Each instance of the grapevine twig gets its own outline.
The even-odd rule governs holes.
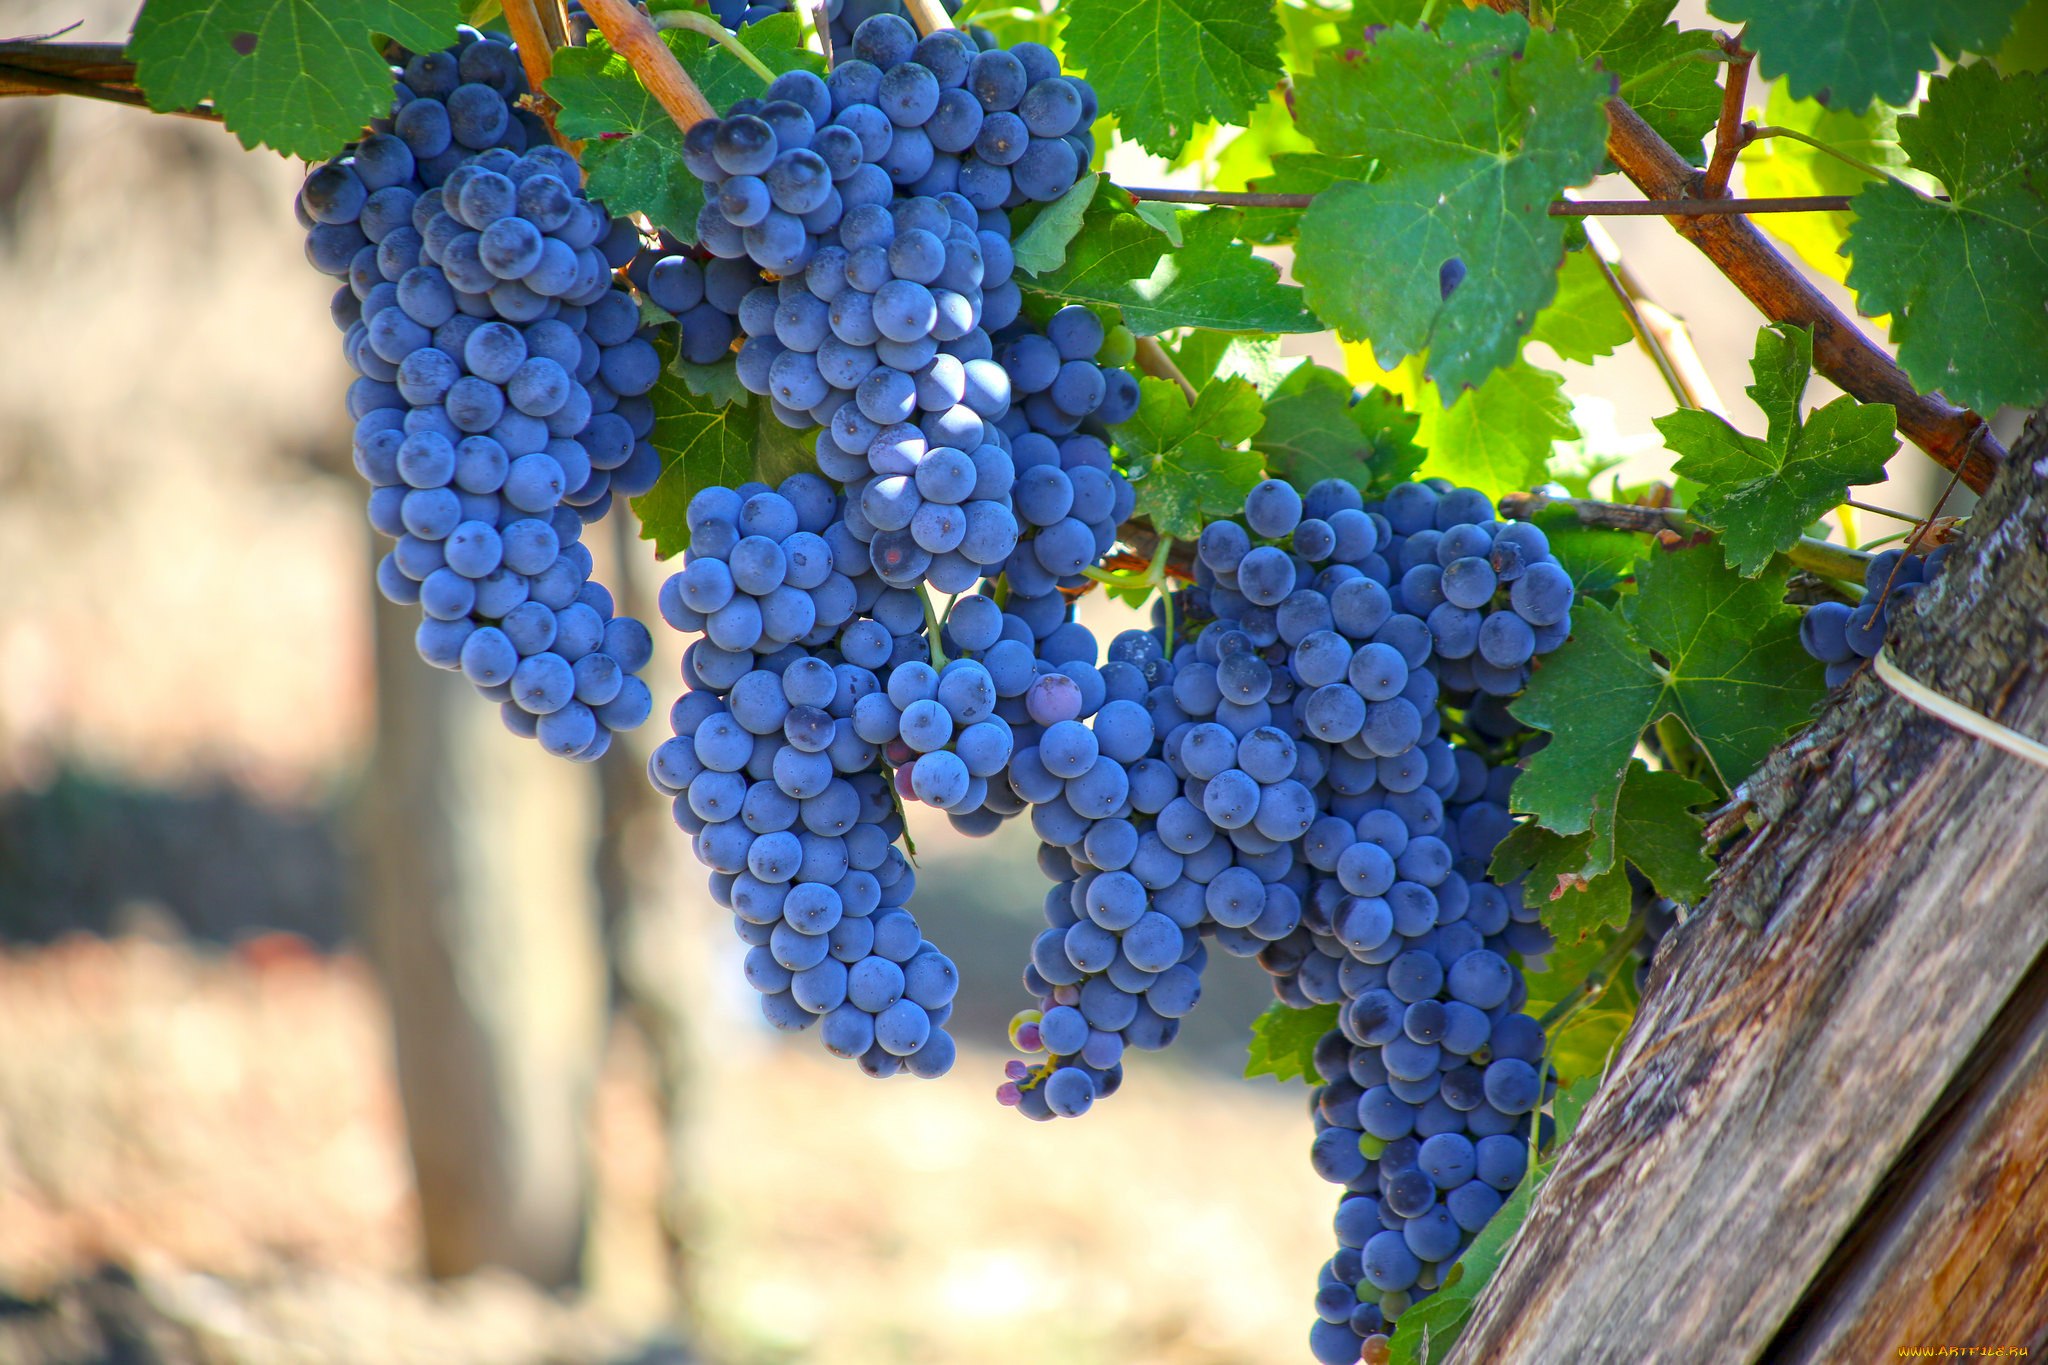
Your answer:
[[[1890,180],[1903,185],[1917,194],[1921,192],[1880,168],[1850,155],[1836,147],[1801,131],[1781,126],[1748,124],[1743,129],[1743,145],[1774,138],[1783,138],[1800,143],[1833,158],[1874,179]]]
[[[1812,329],[1815,366],[1829,379],[1863,403],[1888,403],[1896,410],[1898,430],[1946,468],[1963,467],[1962,481],[1979,493],[1988,487],[2005,452],[1993,437],[1972,441],[1983,417],[1934,395],[1921,395],[1910,379],[1743,217],[1673,217],[1674,228],[1697,247],[1771,320]],[[1607,104],[1610,127],[1608,150],[1618,167],[1648,196],[1662,200],[1692,193],[1698,173],[1624,102],[1615,99]]]
[[[1842,504],[1859,510],[1903,522],[1915,522],[1920,519],[1912,515],[1850,498],[1843,498]]]
[[[1916,523],[1915,528],[1906,542],[1905,548],[1910,551],[1914,543],[1918,542],[1931,528],[1951,495],[1958,480],[1959,466],[1957,471],[1953,471],[1942,492],[1924,520]],[[1892,564],[1891,571],[1878,595],[1879,611],[1888,599],[1905,559],[1903,555]]]
[[[701,34],[724,47],[766,83],[773,83],[776,73],[751,51],[736,35],[719,24],[715,18],[702,12],[687,10],[665,10],[653,16],[653,25],[657,30],[682,29]]]
[[[1720,198],[1726,194],[1730,175],[1739,154],[1747,141],[1742,117],[1753,56],[1742,49],[1739,39],[1724,38],[1721,45],[1731,59],[1726,71],[1722,104],[1718,119],[1713,150],[1701,184],[1701,195],[1706,198]]]
[[[1601,224],[1590,220],[1585,226],[1586,236],[1614,279],[1630,301],[1656,355],[1661,358],[1660,366],[1668,364],[1682,406],[1725,415],[1725,408],[1683,320],[1657,304],[1639,279],[1634,275],[1611,236]]]
[[[1657,535],[1669,532],[1684,536],[1711,533],[1711,529],[1693,520],[1683,508],[1662,508],[1549,495],[1541,492],[1505,493],[1499,500],[1499,514],[1507,519],[1532,520],[1548,506],[1571,510],[1582,526]],[[1793,565],[1831,580],[1861,583],[1872,555],[1814,538],[1803,536],[1783,553]]]
[[[628,0],[585,0],[585,8],[601,29],[614,50],[624,56],[649,92],[685,134],[697,123],[718,115],[659,35],[651,21]]]
[[[571,31],[565,5],[562,0],[534,0],[541,28],[551,51],[571,45]]]
[[[1198,391],[1154,336],[1137,338],[1135,362],[1140,371],[1152,377],[1171,381],[1180,386],[1191,406],[1197,401]]]
[[[1636,298],[1596,245],[1591,254],[1605,281],[1623,308],[1636,342],[1652,362],[1673,398],[1681,407],[1695,408],[1699,406],[1687,390],[1661,339],[1650,331]]]
[[[1688,195],[1661,199],[1631,200],[1560,200],[1547,206],[1550,217],[1646,216],[1671,217],[1741,216],[1746,214],[1839,211],[1848,208],[1851,197],[1844,195],[1761,197],[1739,199],[1709,198]],[[1252,192],[1121,186],[1136,199],[1169,203],[1246,208],[1307,209],[1316,196],[1304,193]]]
[[[0,96],[69,95],[143,108],[151,107],[135,80],[135,67],[118,43],[55,43],[36,38],[0,42]],[[186,110],[157,111],[213,122],[221,122],[221,115],[209,105]]]
[[[558,44],[552,38],[543,11],[553,8],[552,0],[503,0],[502,12],[527,78],[529,100],[546,125],[554,141],[566,149],[568,144],[556,127],[557,102],[543,92],[552,72],[552,53]]]

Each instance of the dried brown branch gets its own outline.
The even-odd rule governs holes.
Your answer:
[[[0,97],[68,95],[145,108],[150,107],[135,78],[135,66],[119,43],[60,43],[37,40],[0,42]],[[218,123],[220,116],[209,105],[189,110],[163,111]]]
[[[684,133],[700,121],[718,116],[716,111],[681,66],[646,15],[627,0],[586,0],[585,7],[614,49],[626,58],[645,87]]]
[[[1712,529],[1692,519],[1685,509],[1670,506],[1658,507],[1531,493],[1504,493],[1497,502],[1501,517],[1516,520],[1532,520],[1545,509],[1553,507],[1570,510],[1582,526],[1685,538],[1712,534]],[[1802,537],[1785,551],[1786,558],[1797,567],[1830,579],[1860,583],[1872,555],[1811,537]]]
[[[1812,330],[1815,364],[1822,374],[1859,401],[1889,403],[1896,409],[1898,430],[1945,468],[1961,470],[1961,479],[1977,493],[1987,489],[2005,452],[1990,432],[1978,433],[1984,419],[1937,396],[1920,394],[1902,370],[1741,216],[1671,217],[1673,228],[1704,253],[1770,320]],[[1609,154],[1625,175],[1651,199],[1683,198],[1696,192],[1700,174],[1621,100],[1609,101]]]

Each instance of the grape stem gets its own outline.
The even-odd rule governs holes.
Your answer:
[[[934,670],[943,669],[947,661],[941,643],[941,624],[926,584],[919,582],[917,591],[922,607],[927,629],[930,661]]]
[[[585,7],[615,51],[624,56],[648,91],[684,133],[699,122],[719,115],[659,35],[652,22],[629,0],[586,0]]]
[[[682,29],[702,34],[729,51],[767,84],[773,82],[777,74],[759,58],[732,32],[726,29],[708,14],[690,10],[665,10],[653,16],[653,25],[657,30]]]
[[[1504,494],[1497,505],[1502,518],[1532,521],[1546,508],[1557,507],[1572,510],[1581,526],[1647,534],[1674,533],[1683,536],[1711,534],[1713,529],[1697,522],[1682,508],[1641,506],[1567,497],[1536,492]],[[1794,565],[1827,579],[1860,584],[1872,555],[1811,537],[1802,537],[1782,553]]]
[[[1785,138],[1802,144],[1833,158],[1874,179],[1889,180],[1899,184],[1924,199],[1932,198],[1881,168],[1852,156],[1831,145],[1795,129],[1772,125],[1746,124],[1742,131],[1742,145],[1773,138]]]

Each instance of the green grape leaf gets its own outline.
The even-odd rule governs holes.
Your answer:
[[[1436,400],[1434,386],[1426,386],[1417,400],[1421,421],[1419,441],[1429,452],[1420,469],[1425,476],[1440,476],[1495,496],[1508,491],[1526,490],[1544,482],[1553,442],[1578,435],[1562,390],[1563,376],[1517,359],[1459,397],[1447,410]]]
[[[1552,555],[1571,578],[1580,597],[1610,593],[1633,574],[1635,564],[1653,549],[1653,542],[1644,536],[1582,525],[1573,510],[1550,505],[1533,519],[1548,539]]]
[[[1185,243],[1177,250],[1155,226],[1135,213],[1107,208],[1098,200],[1069,246],[1064,264],[1019,285],[1052,306],[1073,303],[1121,308],[1126,326],[1142,337],[1180,326],[1231,332],[1295,333],[1319,330],[1321,324],[1302,306],[1302,290],[1280,283],[1279,270],[1236,239],[1236,213],[1220,209],[1183,211],[1177,215]]]
[[[1156,155],[1171,158],[1188,142],[1203,119],[1232,125],[1242,120],[1279,79],[1281,30],[1270,4],[1247,4],[1240,0],[1065,0],[1058,8],[1065,21],[1063,37],[1068,64],[1086,74],[1106,110],[1114,111],[1120,132]]]
[[[2000,78],[1988,64],[1976,64],[1934,81],[1918,114],[1898,122],[1899,141],[1915,166],[1940,178],[1950,201],[1936,201],[1890,181],[1870,185],[1854,198],[1848,281],[1865,313],[1893,315],[1891,332],[1903,367],[1922,390],[1940,389],[1951,401],[1988,414],[2003,403],[2032,408],[2048,395],[2048,179],[2048,73]]]
[[[1083,176],[1060,198],[1045,206],[1015,237],[1012,245],[1015,267],[1032,276],[1055,269],[1065,262],[1069,245],[1081,229],[1085,214],[1095,199],[1103,177],[1096,172]]]
[[[559,50],[545,91],[561,105],[556,124],[565,136],[582,141],[587,191],[616,214],[638,213],[685,242],[695,241],[696,218],[704,202],[702,184],[682,162],[682,132],[623,59],[594,34],[586,47]],[[695,31],[665,29],[662,38],[714,106],[722,109],[739,99],[761,94],[763,81],[732,54]],[[794,14],[778,14],[748,28],[747,45],[774,72],[807,69],[823,73],[822,58],[801,48],[801,26]]]
[[[1793,99],[1782,80],[1771,83],[1762,113],[1765,124],[1799,131],[1866,163],[1896,175],[1907,172],[1907,163],[1896,137],[1896,111],[1879,103],[1861,114],[1828,107],[1814,100]],[[1864,171],[1788,137],[1770,137],[1752,142],[1741,155],[1746,192],[1759,196],[1847,195],[1857,192],[1873,180]],[[1841,282],[1849,263],[1839,252],[1847,239],[1851,214],[1839,212],[1756,215],[1752,222],[1794,250],[1805,264]]]
[[[1523,895],[1541,905],[1543,922],[1560,943],[1579,942],[1601,929],[1625,926],[1631,913],[1632,892],[1625,872],[1618,866],[1588,877],[1575,877],[1571,869],[1584,858],[1589,835],[1559,836],[1526,824],[1522,830],[1535,830],[1523,838],[1539,847]]]
[[[1713,62],[1687,57],[1687,53],[1716,51],[1715,35],[1703,29],[1682,30],[1667,22],[1673,7],[1671,0],[1566,0],[1555,9],[1555,27],[1574,35],[1585,55],[1596,58],[1622,81],[1620,93],[1654,130],[1690,159],[1701,151],[1704,138],[1717,121],[1721,97]]]
[[[1728,564],[1748,577],[1760,573],[1775,554],[1794,545],[1807,526],[1845,498],[1849,486],[1882,481],[1886,462],[1896,450],[1894,409],[1884,404],[1861,405],[1844,395],[1801,420],[1798,409],[1812,369],[1812,336],[1807,330],[1789,326],[1760,330],[1751,367],[1756,380],[1747,391],[1768,416],[1767,437],[1759,439],[1740,432],[1718,415],[1688,408],[1654,420],[1669,447],[1680,455],[1674,472],[1702,486],[1690,505],[1695,518],[1718,531]]]
[[[416,50],[431,51],[451,45],[464,14],[457,0],[148,0],[136,16],[127,54],[136,62],[136,77],[153,109],[184,111],[209,100],[245,148],[266,145],[283,154],[311,161],[324,160],[361,135],[367,123],[390,113],[393,90],[391,71],[374,41],[379,34]]]
[[[1237,376],[1250,382],[1267,398],[1285,377],[1306,362],[1304,357],[1282,355],[1278,337],[1228,333],[1196,329],[1184,333],[1178,345],[1166,348],[1184,375],[1200,390],[1211,378]]]
[[[1614,848],[1651,882],[1660,895],[1693,905],[1704,897],[1716,865],[1703,847],[1702,820],[1692,810],[1715,799],[1711,788],[1674,772],[1657,770],[1638,764],[1626,774],[1617,808]]]
[[[688,548],[687,506],[694,494],[710,485],[731,487],[756,478],[774,485],[792,473],[815,468],[814,432],[797,432],[774,418],[766,400],[734,388],[729,374],[730,361],[717,366],[695,366],[676,363],[673,336],[662,336],[656,343],[665,363],[661,379],[649,396],[656,416],[649,439],[662,459],[662,473],[652,490],[631,500],[644,539],[654,541],[657,557],[665,559]]]
[[[2028,0],[2014,22],[2011,34],[1997,52],[1994,59],[1998,69],[2005,74],[2048,71],[2048,0]]]
[[[1269,94],[1243,121],[1242,128],[1216,150],[1211,158],[1214,186],[1219,189],[1246,190],[1274,172],[1277,158],[1284,154],[1314,153],[1314,144],[1299,132],[1283,94],[1277,90]],[[1305,59],[1300,65],[1305,68],[1311,62]]]
[[[643,539],[654,541],[657,558],[666,559],[688,548],[690,536],[686,518],[689,501],[698,491],[711,486],[734,486],[753,477],[755,468],[753,453],[757,419],[751,405],[715,403],[692,393],[682,378],[666,373],[651,394],[657,415],[650,437],[664,464],[660,478],[648,492],[631,500]]]
[[[1937,53],[1954,61],[1966,52],[1992,52],[2006,36],[2024,0],[1800,0],[1709,0],[1708,9],[1717,19],[1745,25],[1743,42],[1756,55],[1760,72],[1767,77],[1783,75],[1792,96],[1816,98],[1829,106],[1861,111],[1874,100],[1903,106],[1913,99],[1922,73],[1938,68]]]
[[[1115,429],[1136,494],[1135,515],[1146,517],[1161,534],[1184,540],[1195,540],[1207,520],[1237,512],[1246,493],[1264,474],[1257,453],[1234,448],[1257,433],[1265,418],[1257,389],[1241,378],[1211,380],[1191,407],[1177,383],[1148,377],[1140,378],[1141,404],[1131,419]]]
[[[1514,1238],[1528,1216],[1536,1194],[1554,1164],[1554,1153],[1574,1132],[1578,1118],[1596,1091],[1599,1077],[1584,1078],[1556,1095],[1551,1107],[1558,1126],[1550,1157],[1532,1164],[1532,1169],[1451,1267],[1441,1288],[1403,1312],[1390,1339],[1390,1365],[1438,1365],[1449,1358],[1476,1300],[1496,1274]],[[1527,1126],[1517,1129],[1517,1136],[1528,1138]]]
[[[1453,10],[1436,30],[1396,28],[1378,32],[1364,49],[1326,54],[1296,96],[1301,127],[1324,152],[1379,158],[1383,174],[1368,182],[1344,182],[1320,192],[1302,219],[1294,268],[1315,311],[1345,337],[1369,339],[1382,367],[1426,350],[1425,375],[1453,398],[1515,360],[1522,336],[1555,293],[1569,226],[1547,210],[1562,188],[1591,180],[1603,163],[1612,77],[1582,59],[1572,37],[1530,27],[1523,17],[1484,10]]]
[[[1691,809],[1714,799],[1712,789],[1676,773],[1651,769],[1637,759],[1627,766],[1613,806],[1596,808],[1592,830],[1562,836],[1529,821],[1515,828],[1498,848],[1490,873],[1500,882],[1527,875],[1527,895],[1545,904],[1544,921],[1562,943],[1578,942],[1601,927],[1625,925],[1632,911],[1632,896],[1621,864],[1634,865],[1662,895],[1691,903],[1703,897],[1715,866],[1702,846],[1702,822]]]
[[[1399,406],[1398,400],[1378,389],[1360,399],[1345,376],[1318,365],[1302,364],[1289,373],[1267,396],[1265,422],[1251,444],[1264,456],[1270,473],[1303,490],[1322,479],[1342,479],[1365,491],[1406,478],[1419,466],[1424,452],[1412,441],[1418,420]]]
[[[1675,717],[1699,745],[1724,790],[1732,790],[1788,731],[1805,722],[1822,693],[1820,667],[1798,643],[1799,610],[1785,605],[1783,571],[1746,579],[1724,566],[1712,546],[1649,555],[1636,569],[1637,593],[1611,608],[1586,600],[1573,605],[1571,640],[1543,660],[1511,713],[1529,725],[1552,733],[1552,742],[1528,758],[1513,791],[1513,807],[1561,835],[1594,830],[1616,803],[1635,748],[1644,730],[1666,715]]]
[[[1172,247],[1178,249],[1185,244],[1179,214],[1180,210],[1173,204],[1154,200],[1139,200],[1132,207],[1132,211],[1164,235]]]
[[[751,477],[774,487],[794,473],[817,471],[816,450],[817,428],[798,430],[790,427],[774,416],[769,400],[763,395],[752,399],[756,417],[754,448],[754,471]]]
[[[1529,335],[1531,340],[1545,343],[1564,361],[1587,363],[1613,352],[1633,339],[1633,330],[1626,313],[1590,248],[1569,253],[1559,274],[1557,297],[1535,317]]]
[[[682,379],[691,394],[720,405],[748,402],[751,395],[738,380],[735,361],[730,356],[712,365],[697,365],[686,361],[678,354],[668,365],[668,372]]]
[[[1269,1075],[1282,1082],[1298,1078],[1312,1085],[1322,1083],[1314,1067],[1314,1053],[1317,1043],[1337,1025],[1337,1007],[1334,1003],[1305,1009],[1293,1008],[1275,1001],[1252,1022],[1245,1077]]]

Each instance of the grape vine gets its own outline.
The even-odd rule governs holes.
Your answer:
[[[1651,960],[1707,896],[1716,851],[1703,822],[1837,688],[1852,687],[1944,567],[1954,520],[1859,547],[1851,490],[1882,480],[1900,434],[1980,492],[2005,455],[1984,417],[2048,397],[2048,190],[2048,61],[2010,2],[1941,23],[1907,0],[1711,6],[1737,33],[1682,29],[1664,0],[1527,7],[1190,3],[1169,13],[1119,0],[1012,7],[930,0],[510,1],[503,35],[461,25],[450,0],[339,0],[319,36],[271,34],[255,0],[146,0],[122,53],[33,40],[0,45],[0,93],[77,93],[220,120],[242,140],[315,160],[294,205],[355,379],[345,396],[386,598],[418,609],[421,658],[462,676],[550,754],[591,762],[651,714],[653,638],[593,577],[586,528],[628,512],[665,561],[658,614],[683,639],[682,686],[646,767],[730,917],[765,1018],[880,1077],[949,1073],[958,969],[921,929],[904,811],[922,802],[970,837],[1028,818],[1047,885],[996,1099],[1029,1120],[1076,1119],[1111,1099],[1198,1006],[1213,954],[1256,960],[1276,997],[1251,1039],[1249,1073],[1310,1083],[1312,1168],[1342,1188],[1307,1345],[1319,1362],[1442,1359],[1632,1015]],[[1592,218],[1664,216],[1760,308],[1750,423],[1720,413],[1681,333]],[[1564,452],[1586,436],[1545,354],[1591,364],[1631,343],[1647,351],[1679,406],[1657,422],[1671,478],[1647,482]],[[1897,362],[1787,263],[1776,242],[1847,285],[1889,327]],[[1095,592],[1151,614],[1101,645],[1076,608]],[[1335,332],[1341,371],[1284,351],[1283,336]],[[1589,201],[1578,193],[1611,162],[1645,198]],[[1809,404],[1815,374],[1843,395]]]

